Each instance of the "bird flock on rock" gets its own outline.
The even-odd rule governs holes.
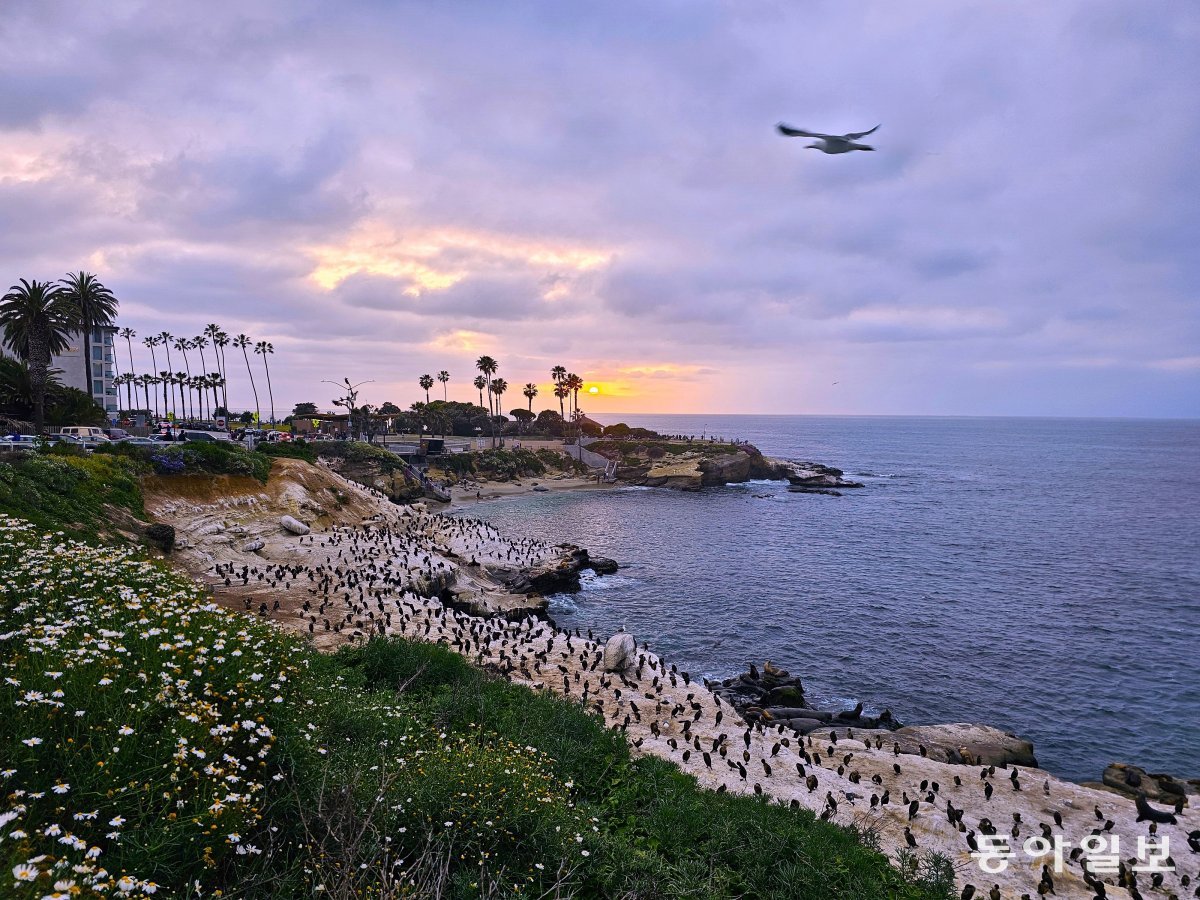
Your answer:
[[[962,898],[1055,896],[1106,897],[1200,896],[1200,823],[1192,809],[1168,811],[1060,781],[1037,769],[959,766],[905,753],[881,738],[854,740],[852,733],[813,732],[805,736],[767,721],[750,724],[703,684],[641,644],[617,671],[605,671],[605,644],[591,632],[563,631],[543,620],[472,616],[437,599],[455,571],[530,567],[555,558],[556,548],[543,542],[506,539],[487,522],[388,506],[362,525],[343,525],[290,540],[284,561],[215,559],[207,574],[220,600],[313,635],[318,647],[389,634],[438,644],[509,680],[568,697],[626,735],[634,751],[671,760],[711,789],[759,795],[814,811],[821,819],[875,829],[886,848],[946,853],[956,867]],[[1176,872],[1143,874],[1123,859],[1116,874],[1096,873],[1076,847],[1057,874],[1049,864],[1032,867],[1018,856],[1005,872],[990,877],[972,859],[986,836],[1007,835],[1014,849],[1031,836],[1077,842],[1088,835],[1119,835],[1131,848],[1138,837],[1151,838],[1168,833]]]

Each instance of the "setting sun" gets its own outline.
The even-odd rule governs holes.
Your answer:
[[[588,393],[593,394],[599,394],[599,387],[593,386],[588,389]]]

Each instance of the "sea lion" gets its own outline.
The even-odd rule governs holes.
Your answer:
[[[1159,810],[1154,808],[1148,803],[1144,792],[1138,792],[1135,801],[1138,814],[1136,821],[1149,821],[1154,823],[1177,824],[1177,819],[1173,813]]]

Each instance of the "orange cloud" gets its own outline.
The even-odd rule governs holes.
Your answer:
[[[364,225],[339,243],[310,247],[308,251],[315,261],[309,278],[321,287],[330,291],[352,275],[363,273],[405,280],[411,283],[405,292],[413,296],[450,287],[473,273],[507,267],[514,263],[532,268],[581,273],[609,263],[613,254],[609,250],[524,239],[513,236],[457,229],[435,229],[400,233],[385,223],[376,221]],[[560,299],[569,289],[560,279],[550,283],[544,296],[549,300]]]

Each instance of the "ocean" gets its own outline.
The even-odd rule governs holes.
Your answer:
[[[551,597],[550,614],[560,626],[610,633],[622,626],[684,669],[711,678],[727,677],[765,659],[802,677],[810,700],[827,709],[862,702],[872,714],[888,707],[903,723],[981,722],[1030,738],[1042,767],[1073,780],[1097,780],[1108,762],[1121,761],[1184,777],[1200,777],[1200,421],[981,418],[631,415],[596,417],[669,432],[749,440],[767,455],[835,465],[866,486],[837,497],[788,493],[783,483],[760,482],[692,492],[626,487],[600,492],[534,494],[476,504],[463,514],[485,519],[512,534],[578,544],[622,564],[618,575],[586,579],[581,593]]]

